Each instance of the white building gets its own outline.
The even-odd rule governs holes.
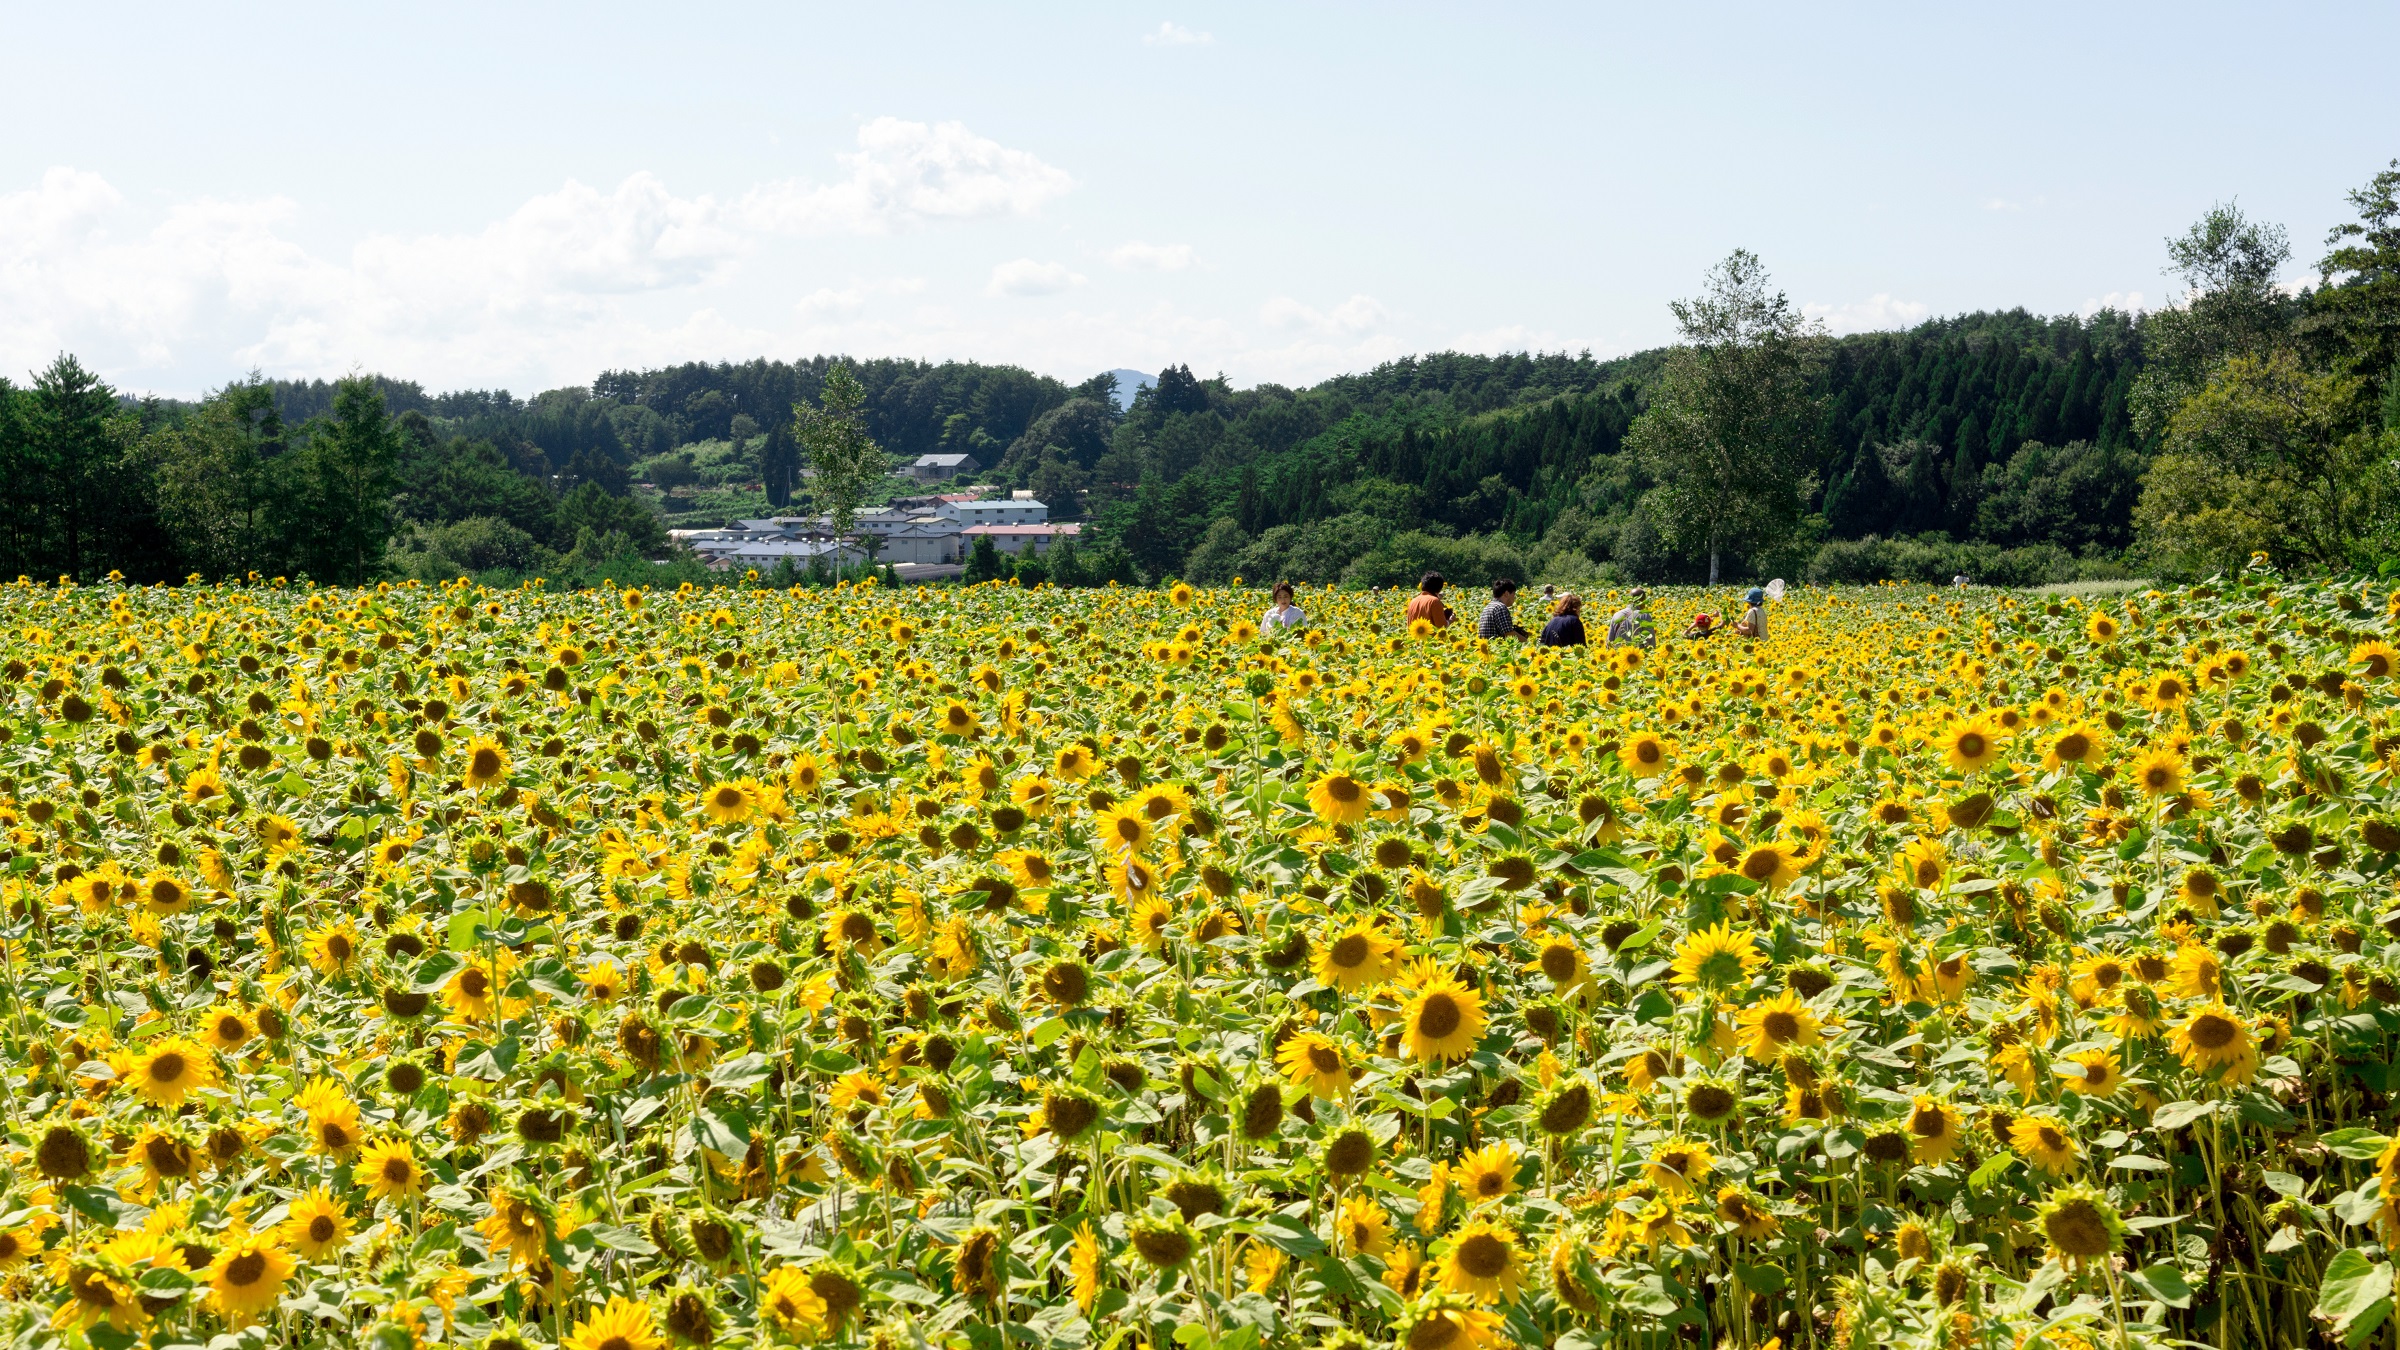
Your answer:
[[[939,564],[960,562],[963,556],[962,533],[956,522],[931,517],[910,521],[898,527],[873,532],[879,539],[877,557],[883,562]]]
[[[1040,525],[1048,522],[1048,507],[1038,500],[1011,500],[946,501],[936,509],[940,514],[954,520],[962,527],[1009,525]]]
[[[962,550],[972,550],[977,538],[990,537],[999,553],[1012,555],[1045,553],[1056,547],[1058,541],[1080,537],[1080,525],[1076,523],[967,526],[960,531]]]
[[[983,466],[972,455],[962,454],[923,454],[903,471],[907,476],[926,482],[939,482],[959,476],[979,472]]]
[[[856,541],[816,537],[787,537],[739,542],[728,548],[703,552],[701,556],[711,570],[745,570],[754,568],[763,573],[772,571],[780,562],[789,559],[795,568],[806,569],[814,559],[822,558],[831,567],[856,565],[867,560],[865,552]]]

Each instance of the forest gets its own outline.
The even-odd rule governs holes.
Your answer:
[[[2334,231],[2308,285],[2278,283],[2292,252],[2280,228],[2220,207],[2167,246],[2183,298],[2161,311],[2041,317],[2020,309],[1935,319],[1908,330],[1830,338],[1795,321],[1777,351],[1791,378],[1784,457],[1692,496],[1656,430],[1697,393],[1710,339],[1606,361],[1573,354],[1425,354],[1303,388],[1232,385],[1176,364],[1123,407],[1111,374],[1073,385],[1012,366],[833,357],[600,372],[590,384],[519,397],[503,389],[430,393],[395,377],[286,382],[255,374],[193,403],[123,394],[67,355],[18,384],[0,378],[0,478],[14,507],[0,524],[0,575],[161,580],[286,576],[352,584],[386,578],[709,579],[667,543],[666,529],[814,508],[794,410],[814,406],[837,363],[863,385],[862,427],[896,467],[930,452],[967,452],[982,467],[960,481],[1033,491],[1060,518],[1087,522],[1082,557],[1023,579],[1409,585],[1429,567],[1463,578],[1700,580],[1711,568],[1821,582],[1973,577],[1998,583],[2205,575],[2265,551],[2286,565],[2373,569],[2396,557],[2390,481],[2400,439],[2400,162],[2348,196],[2358,219]],[[1717,514],[1696,534],[1691,502],[1777,500],[1777,511]]]

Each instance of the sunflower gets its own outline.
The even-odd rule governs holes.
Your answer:
[[[353,1170],[354,1178],[366,1184],[370,1200],[415,1198],[422,1190],[426,1174],[414,1158],[409,1142],[402,1138],[389,1137],[366,1144]]]
[[[1087,746],[1077,743],[1064,746],[1056,752],[1052,762],[1052,771],[1057,777],[1069,781],[1081,781],[1097,770],[1097,758]]]
[[[1051,809],[1051,803],[1058,798],[1058,790],[1050,787],[1052,782],[1036,773],[1029,773],[1008,786],[1008,799],[1031,819],[1042,819]]]
[[[1821,1043],[1821,1020],[1807,1002],[1789,989],[1739,1011],[1736,1020],[1743,1052],[1754,1060],[1767,1063],[1780,1062],[1787,1051],[1809,1048]]]
[[[312,1261],[341,1245],[350,1232],[350,1220],[345,1207],[321,1186],[303,1194],[292,1202],[282,1229],[283,1235],[304,1259]]]
[[[2008,1129],[2008,1142],[2027,1162],[2047,1175],[2056,1176],[2065,1174],[2077,1167],[2082,1151],[2068,1124],[2054,1117],[2045,1115],[2026,1115],[2014,1118]]]
[[[1591,967],[1583,947],[1570,936],[1557,934],[1545,941],[1528,968],[1540,972],[1549,979],[1555,990],[1565,994],[1589,982]]]
[[[1438,734],[1421,724],[1404,728],[1390,736],[1385,743],[1397,765],[1403,767],[1427,758],[1438,741]]]
[[[1295,1085],[1307,1087],[1313,1097],[1331,1099],[1347,1094],[1352,1082],[1347,1059],[1338,1043],[1318,1032],[1304,1030],[1289,1037],[1277,1052],[1277,1062],[1282,1071]]]
[[[2188,1069],[2231,1086],[2247,1083],[2255,1074],[2259,1058],[2247,1024],[2239,1014],[2219,1002],[2195,1009],[2168,1031],[2168,1046]]]
[[[1619,748],[1620,760],[1636,779],[1653,778],[1665,774],[1670,766],[1670,751],[1665,741],[1654,733],[1640,732],[1628,736]]]
[[[134,1057],[127,1076],[134,1091],[146,1101],[159,1106],[179,1109],[193,1090],[214,1086],[218,1077],[214,1055],[200,1043],[181,1037],[169,1037],[160,1039]]]
[[[771,1270],[762,1283],[758,1295],[758,1311],[777,1331],[794,1340],[814,1339],[824,1331],[826,1316],[825,1303],[815,1292],[805,1271],[798,1267],[786,1265]]]
[[[824,928],[825,942],[837,953],[856,951],[863,957],[871,960],[880,954],[883,948],[882,935],[873,918],[863,911],[853,908],[836,909],[827,917]]]
[[[2114,617],[2103,611],[2096,610],[2089,616],[2085,628],[2086,637],[2094,644],[2102,644],[2113,642],[2121,635],[2122,627]]]
[[[362,953],[362,945],[358,932],[348,919],[323,925],[306,936],[303,948],[309,964],[321,974],[331,978],[345,977],[356,967]]]
[[[1397,947],[1371,920],[1354,923],[1341,933],[1315,945],[1315,975],[1319,984],[1350,994],[1363,987],[1381,982],[1390,976]]]
[[[1766,1241],[1781,1233],[1781,1220],[1753,1195],[1738,1185],[1726,1185],[1716,1195],[1715,1216],[1730,1228],[1736,1236],[1749,1241]]]
[[[255,828],[259,841],[271,861],[278,861],[301,846],[302,836],[297,824],[287,816],[279,813],[270,813],[260,817]]]
[[[2081,1267],[2092,1261],[2107,1258],[2122,1249],[2128,1228],[2104,1191],[2085,1184],[2072,1184],[2053,1191],[2037,1212],[2037,1222],[2054,1257],[2068,1267]]]
[[[312,1150],[337,1159],[348,1158],[359,1150],[364,1140],[358,1105],[345,1099],[322,1110],[310,1110],[308,1122],[308,1134]]]
[[[1754,935],[1748,929],[1734,930],[1727,922],[1693,932],[1678,943],[1672,965],[1675,984],[1721,988],[1747,982],[1767,960],[1757,949]]]
[[[2122,1008],[2106,1024],[2108,1030],[2122,1040],[2143,1040],[2155,1035],[2165,1027],[2162,1008],[2155,992],[2147,986],[2135,984],[2125,987],[2122,996]]]
[[[1964,772],[1977,772],[2000,760],[2004,734],[1981,718],[1972,718],[1956,724],[1938,736],[1935,741],[1949,767]]]
[[[462,772],[462,782],[468,789],[479,790],[505,778],[510,766],[510,758],[505,748],[494,738],[487,736],[473,739],[467,749],[465,766]]]
[[[2123,776],[2146,796],[2157,798],[2173,796],[2183,790],[2187,766],[2183,757],[2167,746],[2148,750],[2136,758]]]
[[[1771,890],[1779,890],[1799,878],[1802,872],[1800,849],[1787,842],[1778,840],[1756,844],[1743,853],[1735,870],[1742,876]]]
[[[2071,1093],[2110,1097],[2123,1086],[2124,1077],[2113,1052],[2103,1049],[2080,1051],[2066,1056],[2064,1064],[2056,1068],[2063,1088]]]
[[[1404,1350],[1482,1350],[1495,1343],[1504,1330],[1504,1321],[1495,1313],[1461,1302],[1436,1297],[1419,1301],[1401,1324],[1397,1344]]]
[[[230,1325],[246,1325],[278,1303],[282,1289],[297,1269],[297,1262],[279,1242],[277,1233],[272,1231],[241,1233],[228,1239],[220,1248],[207,1273],[211,1303]]]
[[[1344,1199],[1336,1221],[1342,1247],[1352,1254],[1381,1258],[1392,1249],[1390,1218],[1380,1203],[1364,1193],[1354,1192]]]
[[[1705,1143],[1684,1139],[1670,1139],[1658,1145],[1644,1165],[1644,1175],[1664,1193],[1679,1198],[1692,1194],[1714,1169],[1713,1153]]]
[[[1906,1120],[1906,1134],[1912,1158],[1921,1165],[1940,1166],[1954,1156],[1961,1146],[1965,1124],[1963,1116],[1955,1106],[1932,1096],[1921,1094],[1915,1097]]]
[[[2222,997],[2225,983],[2222,959],[2216,950],[2193,943],[2185,943],[2168,963],[2165,980],[2169,993],[2177,997],[2214,1000]]]
[[[2047,771],[2054,771],[2070,764],[2081,766],[2090,762],[2098,755],[2104,742],[2103,732],[2080,722],[2057,728],[2048,735],[2044,744],[2043,768]]]
[[[238,1050],[257,1035],[256,1021],[248,1011],[229,1004],[219,1004],[210,1008],[202,1015],[203,1039],[211,1049],[228,1054]]]
[[[1463,1155],[1455,1166],[1454,1173],[1470,1204],[1479,1205],[1502,1198],[1517,1189],[1517,1176],[1521,1163],[1520,1155],[1515,1145],[1502,1140]]]
[[[504,1188],[495,1190],[490,1197],[491,1214],[476,1225],[494,1256],[505,1254],[514,1265],[542,1259],[553,1234],[551,1216],[546,1204],[530,1194]]]
[[[443,989],[444,1000],[455,1013],[470,1021],[492,1021],[505,1003],[512,1008],[522,1002],[505,996],[508,979],[516,964],[515,956],[504,949],[491,957],[476,956],[449,978]]]
[[[1111,889],[1121,904],[1134,905],[1158,895],[1161,879],[1158,869],[1142,859],[1128,855],[1107,865],[1104,870]]]
[[[1902,887],[1919,890],[1931,890],[1940,887],[1949,865],[1948,851],[1939,840],[1928,837],[1920,837],[1913,840],[1894,856],[1893,868]]]
[[[190,886],[170,873],[155,870],[140,883],[139,891],[145,911],[152,916],[163,916],[181,913],[188,909],[193,898]]]
[[[1318,818],[1330,824],[1343,825],[1356,825],[1365,819],[1369,807],[1367,787],[1348,773],[1334,772],[1318,777],[1308,793],[1308,802]]]
[[[1155,837],[1150,820],[1137,804],[1105,809],[1098,813],[1095,823],[1096,848],[1105,856],[1116,856],[1145,849]]]
[[[1484,1033],[1487,1021],[1481,994],[1446,975],[1437,975],[1421,986],[1402,1008],[1403,1042],[1410,1055],[1421,1062],[1460,1060],[1471,1052]]]
[[[645,1302],[620,1295],[611,1298],[603,1308],[580,1320],[562,1342],[562,1350],[664,1350],[665,1342],[650,1306]]]
[[[719,824],[736,824],[748,818],[757,807],[760,797],[759,785],[750,779],[734,779],[716,783],[701,793],[699,805],[709,821]]]
[[[1514,1229],[1501,1221],[1473,1220],[1466,1224],[1454,1238],[1442,1266],[1441,1283],[1444,1289],[1485,1302],[1513,1302],[1518,1295],[1526,1264]]]
[[[2378,640],[2370,640],[2356,646],[2349,652],[2346,665],[2361,668],[2361,672],[2367,679],[2382,679],[2391,676],[2400,665],[2400,649],[2395,649],[2391,644]]]
[[[1128,938],[1134,944],[1155,952],[1164,949],[1168,930],[1174,915],[1173,905],[1162,896],[1152,895],[1135,902],[1125,920]]]

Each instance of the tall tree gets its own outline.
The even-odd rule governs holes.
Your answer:
[[[1721,554],[1728,546],[1771,547],[1797,523],[1811,491],[1822,411],[1813,386],[1823,328],[1801,315],[1771,283],[1758,257],[1738,249],[1710,272],[1704,295],[1671,305],[1684,343],[1670,352],[1648,408],[1628,431],[1627,440],[1655,480],[1653,508],[1674,543],[1708,552],[1710,585],[1720,582]]]
[[[2321,285],[2314,295],[2309,330],[2331,339],[2335,366],[2364,380],[2363,394],[2378,403],[2390,398],[2392,384],[2400,381],[2400,159],[2348,197],[2361,218],[2336,227],[2328,237],[2329,253],[2320,263]]]
[[[809,487],[818,502],[826,507],[836,536],[849,533],[862,498],[889,472],[889,461],[865,430],[861,413],[867,394],[846,362],[835,364],[828,373],[817,408],[801,402],[794,405],[793,435],[813,472]]]
[[[2235,568],[2254,551],[2286,565],[2296,562],[2336,568],[2367,564],[2359,546],[2397,499],[2392,459],[2400,449],[2400,433],[2358,423],[2359,379],[2308,370],[2287,347],[2262,358],[2232,356],[2170,418],[2163,449],[2146,478],[2135,516],[2154,555],[2174,569],[2189,572]]]
[[[2235,355],[2261,358],[2286,339],[2297,309],[2278,286],[2276,277],[2291,255],[2287,236],[2280,226],[2247,218],[2235,202],[2215,206],[2183,235],[2166,241],[2171,273],[2185,287],[2181,301],[2150,315],[2144,326],[2145,365],[2131,392],[2134,429],[2150,444],[2164,435],[2176,408],[2199,391],[2222,362]]]
[[[71,356],[63,354],[36,378],[25,409],[24,467],[30,470],[33,509],[46,515],[50,527],[47,552],[50,565],[75,578],[107,570],[112,561],[92,554],[106,523],[111,500],[125,486],[114,472],[124,455],[123,428],[117,424],[115,392]]]
[[[392,529],[391,498],[403,437],[387,412],[383,394],[371,377],[354,376],[338,382],[331,418],[315,428],[306,449],[307,504],[314,514],[309,529],[311,570],[323,580],[361,584],[373,574]]]
[[[179,425],[152,432],[149,449],[157,469],[161,520],[187,564],[210,577],[236,577],[254,569],[277,569],[280,559],[276,531],[269,529],[280,490],[276,475],[285,446],[283,424],[274,404],[272,386],[255,374],[249,380],[224,387]]]

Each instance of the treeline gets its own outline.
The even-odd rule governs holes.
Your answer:
[[[765,506],[807,506],[791,425],[793,404],[817,398],[834,358],[604,373],[592,388],[554,389],[527,399],[488,389],[429,394],[416,383],[369,375],[334,382],[245,379],[194,403],[121,397],[68,355],[20,386],[0,378],[0,474],[11,508],[0,515],[0,574],[160,581],[185,577],[302,576],[343,583],[387,577],[517,576],[705,578],[669,549],[658,505],[636,488],[653,474],[669,483],[705,472],[743,481],[768,480]],[[1114,397],[1111,376],[1080,389],[1017,368],[879,360],[853,367],[867,391],[866,426],[896,456],[960,448],[994,460],[1040,413],[1081,396]],[[714,441],[723,462],[694,470],[688,446]],[[1135,576],[1103,554],[1101,575]]]
[[[1036,420],[991,476],[1055,502],[1076,500],[1147,573],[1214,582],[1237,576],[1403,585],[1430,565],[1472,576],[1496,570],[1574,578],[1697,579],[1706,569],[1702,552],[1673,545],[1642,505],[1655,483],[1624,440],[1646,408],[1663,352],[1606,362],[1564,355],[1488,357],[1451,353],[1400,362],[1298,391],[1268,384],[1243,391],[1172,369],[1121,418],[1070,402]],[[2143,360],[2143,319],[2106,310],[2090,318],[2039,318],[2021,310],[1934,321],[1909,331],[1831,340],[1819,378],[1821,456],[1802,530],[1756,558],[1736,549],[1733,564],[1805,575],[1831,540],[1909,540],[1911,548],[1832,549],[1825,567],[1852,580],[1866,557],[2046,579],[2125,574],[2134,500],[2145,461],[2126,406]]]
[[[2043,318],[2018,310],[1939,319],[1906,331],[1827,339],[1807,332],[1746,253],[1739,287],[1712,273],[1710,295],[1677,307],[1685,343],[1635,356],[1431,354],[1302,387],[1235,387],[1175,365],[1122,409],[1112,375],[1073,385],[1014,367],[884,360],[856,362],[860,424],[899,466],[929,452],[972,455],[980,483],[1032,490],[1060,518],[1088,522],[1080,552],[1024,568],[1024,580],[1269,579],[1403,585],[1430,567],[1473,581],[1497,573],[1560,579],[1699,580],[1713,568],[1831,582],[1969,575],[2000,582],[2207,573],[2261,552],[2286,565],[2371,568],[2397,556],[2392,478],[2400,440],[2400,163],[2349,196],[2358,220],[2335,231],[2312,284],[2293,292],[2279,282],[2292,250],[2280,231],[2223,207],[2168,246],[2188,299],[2168,311]],[[663,525],[812,507],[792,410],[817,404],[839,357],[603,372],[588,388],[440,393],[384,377],[235,383],[196,404],[123,398],[64,356],[22,387],[0,380],[0,570],[40,577],[304,575],[317,578],[698,575],[666,545]],[[1719,429],[1661,434],[1711,388],[1737,389],[1753,346],[1779,380],[1778,456],[1716,480],[1693,479],[1687,461]],[[1749,304],[1777,317],[1779,336],[1714,339],[1699,316]],[[985,558],[976,573],[1005,576],[1020,564]]]

